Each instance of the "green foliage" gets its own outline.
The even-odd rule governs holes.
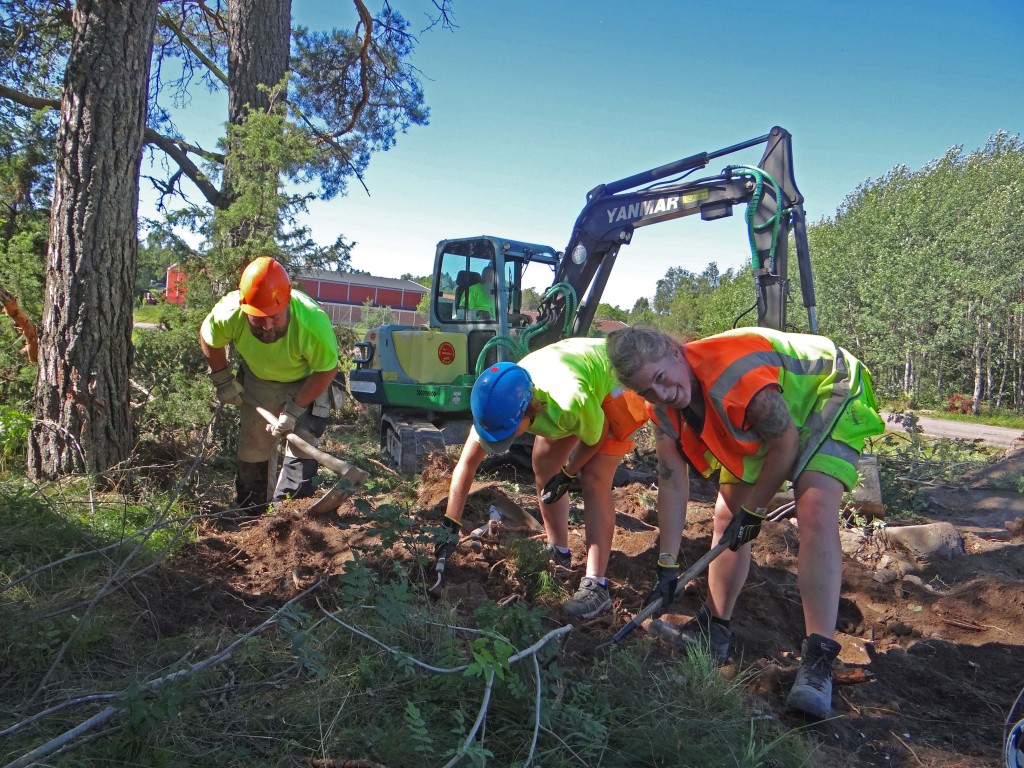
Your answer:
[[[410,747],[413,752],[422,756],[432,756],[436,748],[435,742],[427,723],[423,718],[420,709],[410,700],[406,706],[403,720]]]
[[[283,84],[269,90],[271,103],[278,105],[265,112],[251,111],[242,123],[229,125],[228,130],[226,167],[231,168],[231,176],[225,180],[231,196],[230,206],[215,211],[213,225],[215,248],[207,254],[206,265],[217,276],[234,276],[230,284],[235,285],[245,265],[257,255],[270,255],[290,267],[289,251],[282,245],[295,236],[284,228],[304,209],[312,195],[289,195],[283,189],[282,176],[294,175],[313,157],[314,149],[308,136],[291,125],[279,103],[283,93]]]
[[[140,445],[146,456],[158,458],[174,458],[191,454],[212,417],[214,405],[213,389],[206,374],[207,366],[200,349],[197,336],[206,308],[193,295],[190,282],[189,303],[184,307],[163,303],[159,305],[159,321],[165,329],[136,329],[132,377],[140,394],[135,414]],[[224,417],[218,421],[218,435],[228,448],[232,447],[237,429],[237,419],[229,415],[232,409],[225,409]]]
[[[31,415],[6,406],[0,405],[0,472],[7,471],[10,464],[15,463],[19,464],[25,459],[25,447],[32,420]]]
[[[300,605],[291,605],[282,615],[279,620],[279,625],[291,642],[291,651],[304,671],[315,678],[324,679],[327,675],[326,658],[322,650],[311,643],[312,632],[309,614]]]
[[[369,298],[362,306],[361,320],[359,326],[364,332],[369,329],[376,328],[386,325],[393,325],[397,324],[397,315],[391,307],[381,307],[373,306]]]
[[[295,29],[293,35],[291,101],[318,135],[331,137],[331,141],[320,141],[308,167],[308,172],[319,177],[325,199],[345,192],[348,179],[361,176],[374,152],[390,150],[395,144],[397,135],[413,125],[426,125],[429,117],[417,71],[409,62],[416,40],[409,32],[408,21],[386,4],[371,29],[372,45],[363,47],[363,29],[317,32],[302,28]],[[372,98],[363,102],[364,87],[369,88]]]
[[[566,592],[563,586],[553,577],[545,545],[533,539],[514,537],[508,540],[509,557],[508,558],[511,575],[525,590],[528,599],[541,599],[558,600],[564,597]]]
[[[469,677],[489,678],[491,674],[496,675],[498,679],[504,680],[506,673],[509,669],[509,659],[514,653],[515,649],[503,638],[492,633],[485,632],[472,643],[472,656],[473,660],[467,667],[464,674]]]
[[[599,303],[594,315],[595,319],[603,319],[616,320],[624,322],[628,322],[630,316],[629,312],[618,307],[605,303]]]
[[[1002,490],[1009,490],[1024,495],[1024,472],[1006,472],[995,476],[990,481],[991,487]]]
[[[873,441],[873,451],[879,458],[879,474],[888,517],[895,519],[911,517],[924,511],[928,502],[922,489],[929,484],[958,484],[965,473],[983,466],[991,457],[992,451],[965,440],[935,439],[925,438],[917,416],[914,412],[894,411],[891,419],[903,424],[906,434],[893,431]]]
[[[998,132],[980,150],[967,154],[958,146],[916,172],[900,166],[881,177],[865,183],[847,198],[833,220],[814,224],[809,230],[822,332],[864,359],[874,372],[876,388],[884,397],[906,396],[915,407],[944,403],[949,393],[962,393],[1019,409],[1024,405],[1007,382],[1021,379],[1019,340],[1024,288],[1020,280],[1020,244],[1024,235],[1024,145],[1018,137]]]

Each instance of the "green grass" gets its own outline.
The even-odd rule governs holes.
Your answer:
[[[135,323],[150,323],[157,324],[161,323],[163,315],[167,312],[165,307],[158,304],[153,305],[147,304],[135,306],[133,313],[133,319]]]
[[[533,764],[548,768],[694,765],[799,767],[814,764],[801,738],[753,716],[745,709],[742,680],[730,681],[700,658],[668,663],[650,661],[651,640],[645,638],[616,649],[613,658],[562,666],[563,636],[556,636],[515,662],[513,656],[553,632],[544,602],[556,587],[534,582],[539,605],[482,603],[470,618],[425,597],[422,582],[381,550],[349,562],[329,587],[275,614],[276,606],[252,606],[250,619],[238,625],[250,596],[180,592],[177,579],[158,565],[173,554],[173,542],[193,532],[187,519],[140,538],[167,504],[166,495],[146,493],[146,482],[137,481],[135,494],[91,491],[81,480],[41,488],[12,473],[0,477],[0,587],[21,580],[0,593],[0,674],[6,692],[0,707],[0,731],[53,704],[86,696],[98,696],[54,712],[0,741],[0,760],[4,765],[111,706],[111,716],[58,761],[63,766],[269,766],[306,763],[311,759],[369,760],[392,767],[444,764],[461,751],[461,766],[523,766],[533,750]],[[413,548],[425,548],[400,507],[376,506],[374,524]],[[510,559],[516,580],[548,570],[541,545],[526,539]],[[220,620],[218,610],[197,610],[193,622],[169,620],[190,603],[231,606],[232,621]],[[212,658],[227,647],[234,650],[219,663],[155,687],[148,683]],[[110,590],[110,576],[125,566],[124,574],[140,574]],[[486,726],[466,744],[481,709],[486,709]],[[242,630],[273,618],[265,629],[246,638]],[[195,503],[186,498],[174,503],[178,514]]]

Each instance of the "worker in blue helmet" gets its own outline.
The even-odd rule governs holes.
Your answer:
[[[562,607],[573,618],[588,619],[610,609],[611,601],[605,574],[614,530],[613,476],[621,460],[633,447],[633,433],[647,421],[646,405],[639,396],[621,386],[612,371],[603,339],[571,338],[551,344],[525,356],[519,363],[500,362],[486,368],[474,385],[471,397],[473,426],[452,477],[444,523],[450,532],[435,550],[440,570],[456,547],[464,509],[476,471],[486,455],[507,451],[516,438],[528,432],[535,436],[532,458],[541,516],[547,534],[549,555],[557,568],[571,568],[568,525],[570,501],[566,491],[578,475],[583,497],[585,528],[585,572],[578,591]]]

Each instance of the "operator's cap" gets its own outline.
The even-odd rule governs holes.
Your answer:
[[[516,431],[525,414],[533,395],[534,387],[529,373],[521,366],[508,362],[500,362],[488,367],[475,382],[470,396],[474,427],[482,445],[491,454],[506,452],[516,437]]]

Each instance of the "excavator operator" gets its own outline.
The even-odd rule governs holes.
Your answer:
[[[469,315],[471,319],[492,319],[496,317],[495,276],[494,267],[489,265],[482,269],[480,283],[470,285],[467,294],[468,308],[471,313],[477,313]]]

